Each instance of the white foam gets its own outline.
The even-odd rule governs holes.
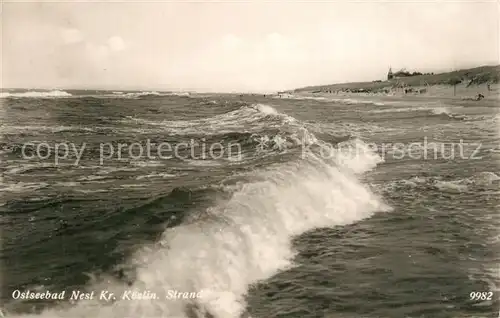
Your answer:
[[[187,159],[183,161],[185,162],[192,166],[203,166],[212,167],[219,166],[223,163],[221,163],[215,160],[195,160]]]
[[[108,192],[108,190],[104,189],[75,189],[74,191],[86,194],[99,193]]]
[[[172,178],[178,176],[174,174],[164,173],[152,173],[150,174],[138,176],[137,175],[136,180],[140,180],[150,178]]]
[[[280,99],[284,99],[303,100],[314,100],[323,101],[328,100],[324,97],[306,96],[297,96],[290,94],[283,94],[285,95],[275,96],[274,98]]]
[[[431,105],[426,106],[404,107],[400,107],[388,108],[382,109],[368,110],[368,112],[373,113],[389,113],[412,112],[416,112],[421,111],[429,112],[434,115],[445,115],[451,118],[457,118],[461,117],[465,118],[466,116],[453,113],[451,107],[440,106],[436,107]],[[462,107],[455,106],[452,108],[460,108]]]
[[[247,182],[223,188],[232,194],[231,199],[217,200],[209,210],[194,211],[183,224],[166,230],[159,243],[145,246],[130,259],[130,263],[137,266],[137,276],[131,287],[109,279],[103,281],[95,280],[87,287],[92,290],[104,289],[114,292],[118,297],[125,290],[146,290],[162,295],[171,289],[190,292],[202,292],[202,297],[194,300],[201,311],[206,311],[216,318],[236,318],[246,309],[245,296],[251,284],[267,279],[279,271],[292,266],[295,253],[291,242],[294,237],[312,229],[348,224],[369,217],[377,211],[388,211],[389,207],[357,180],[352,171],[360,173],[374,166],[376,159],[359,158],[355,163],[337,164],[335,159],[325,160],[311,152],[305,152],[302,159],[285,163],[277,163],[247,175]],[[48,309],[36,317],[162,317],[187,318],[186,306],[193,303],[192,299],[163,300],[119,301],[105,305],[90,301],[79,303],[67,309]],[[276,114],[268,108],[262,107],[258,112]],[[361,140],[353,140],[354,144],[362,148],[366,146]],[[316,142],[316,138],[305,130],[310,135],[309,141]]]
[[[347,99],[332,99],[332,101],[351,105],[352,104],[356,105],[357,104],[375,104],[376,102],[372,100],[361,100],[349,98],[345,98]]]
[[[77,182],[68,181],[70,182],[58,182],[57,181],[56,186],[69,187],[73,187],[78,186],[81,184]]]
[[[87,169],[89,168],[95,170],[99,170],[95,173],[102,175],[106,175],[111,173],[124,171],[125,172],[132,171],[136,171],[139,169],[136,167],[124,167],[104,166],[85,166],[82,168]]]
[[[376,167],[380,163],[384,161],[375,151],[375,145],[372,147],[361,140],[357,138],[348,141],[339,143],[335,149],[334,148],[336,162],[341,165],[358,174],[363,173]]]
[[[102,180],[107,178],[106,176],[98,175],[90,175],[88,176],[84,176],[79,178],[78,181],[87,181]]]
[[[368,110],[368,112],[373,113],[384,113],[403,112],[411,112],[416,111],[429,110],[429,108],[421,107],[393,107],[391,108]]]
[[[271,114],[275,115],[278,114],[277,110],[271,106],[270,105],[262,104],[256,104],[252,106],[254,107],[261,112],[265,114]]]
[[[260,104],[255,104],[250,106],[244,106],[238,109],[225,113],[211,117],[188,121],[178,120],[165,120],[157,121],[132,117],[127,117],[124,121],[128,123],[132,122],[143,126],[147,125],[155,127],[159,130],[167,133],[179,135],[192,134],[199,134],[201,131],[205,135],[221,134],[233,132],[241,132],[243,126],[246,132],[260,131],[266,128],[281,127],[283,123],[291,123],[295,121],[295,118],[280,113],[270,105]],[[274,116],[277,120],[274,122],[263,120],[266,116]]]
[[[158,92],[154,91],[147,91],[145,92],[129,93],[121,94],[117,95],[121,98],[121,97],[126,98],[137,98],[147,96],[158,96],[162,95]]]
[[[468,187],[464,183],[463,185],[461,180],[451,181],[445,181],[437,180],[435,184],[436,188],[437,188],[442,191],[447,192],[452,192],[457,193],[467,191]]]
[[[54,168],[55,166],[54,164],[48,163],[33,163],[28,164],[24,163],[16,163],[18,164],[9,165],[5,167],[6,171],[4,171],[4,174],[11,175],[15,175],[25,173],[35,169],[50,168]]]
[[[371,123],[364,123],[360,122],[358,123],[342,122],[328,123],[306,122],[305,125],[310,131],[317,133],[329,134],[338,138],[345,138],[349,136],[355,136],[359,137],[366,136],[370,136],[376,133],[382,133],[393,132],[393,134],[401,133],[402,129],[398,128],[383,126],[378,126]]]
[[[188,92],[170,92],[172,93],[168,93],[165,95],[174,96],[188,96],[192,95]]]
[[[481,185],[485,186],[495,184],[495,183],[499,183],[500,179],[500,176],[493,172],[485,171],[487,172],[480,172],[475,174],[471,177],[467,179],[467,183],[471,183],[477,185]]]
[[[155,91],[143,91],[141,92],[131,92],[127,93],[121,92],[115,92],[114,91],[112,95],[96,95],[93,97],[104,97],[123,98],[129,98],[134,99],[147,96],[190,96],[190,92],[173,92],[165,93],[167,92],[162,93]]]
[[[147,184],[138,184],[135,183],[131,184],[123,184],[119,186],[122,188],[142,188],[147,186]]]
[[[26,131],[30,132],[43,131],[57,132],[72,131],[83,131],[90,132],[94,131],[93,129],[88,127],[68,126],[49,126],[31,125],[27,126],[9,125],[2,125],[1,130],[4,133],[17,133],[20,131]]]
[[[156,161],[153,160],[149,161],[130,161],[130,164],[134,166],[141,167],[160,167],[164,165],[164,163],[160,161]]]
[[[48,186],[48,184],[44,182],[37,183],[35,182],[25,183],[27,182],[21,182],[13,183],[3,182],[0,186],[0,192],[10,192],[19,193],[28,191],[32,191],[43,188]]]
[[[444,180],[440,177],[420,177],[416,176],[410,179],[404,180],[396,180],[384,185],[385,189],[389,191],[397,191],[397,188],[406,187],[414,188],[420,186],[432,186],[441,191],[446,192],[458,193],[465,192],[474,187],[478,186],[484,189],[484,187],[489,188],[489,186],[495,186],[495,189],[500,180],[500,176],[493,172],[485,171],[487,172],[480,172],[468,177],[449,180]]]
[[[9,97],[16,98],[50,98],[65,97],[69,97],[73,96],[73,95],[67,92],[59,90],[55,90],[51,91],[33,91],[14,93],[4,92],[0,93],[0,98],[11,98]]]
[[[431,112],[434,114],[439,115],[443,114],[448,115],[452,114],[451,113],[449,109],[445,107],[437,107],[435,108],[431,108]]]

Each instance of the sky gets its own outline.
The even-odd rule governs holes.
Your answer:
[[[268,92],[319,84],[384,79],[390,66],[395,70],[405,68],[410,71],[446,71],[466,67],[499,64],[499,25],[500,9],[498,1],[396,1],[375,2],[333,1],[233,1],[211,1],[185,2],[179,1],[122,2],[101,1],[71,2],[4,2],[1,8],[1,61],[2,87],[39,88],[185,90],[209,92]]]

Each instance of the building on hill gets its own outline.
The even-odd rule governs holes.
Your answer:
[[[392,73],[392,69],[390,66],[387,76],[387,80],[390,80],[394,78],[393,71]]]

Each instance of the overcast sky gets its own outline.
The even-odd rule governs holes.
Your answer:
[[[272,91],[316,84],[383,79],[389,66],[411,70],[432,71],[499,63],[499,5],[497,1],[451,2],[426,1],[377,3],[338,1],[318,2],[213,2],[183,3],[179,2],[116,2],[4,3],[1,12],[3,87],[134,89],[176,89],[207,91]]]

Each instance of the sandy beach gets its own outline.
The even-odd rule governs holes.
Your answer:
[[[482,104],[486,103],[492,106],[496,104],[500,101],[500,84],[491,84],[489,91],[486,84],[467,87],[466,84],[456,85],[456,89],[449,85],[436,85],[424,87],[422,86],[413,88],[414,91],[419,91],[425,89],[425,93],[407,93],[406,95],[402,89],[392,89],[388,94],[380,93],[358,93],[338,91],[330,93],[326,92],[293,92],[290,96],[282,95],[282,98],[289,98],[292,96],[302,98],[317,98],[321,99],[353,98],[365,100],[375,97],[380,101],[389,100],[405,100],[409,101],[413,100],[444,99],[450,99],[460,104],[460,101],[477,102]],[[480,93],[485,97],[479,101],[475,100]]]

